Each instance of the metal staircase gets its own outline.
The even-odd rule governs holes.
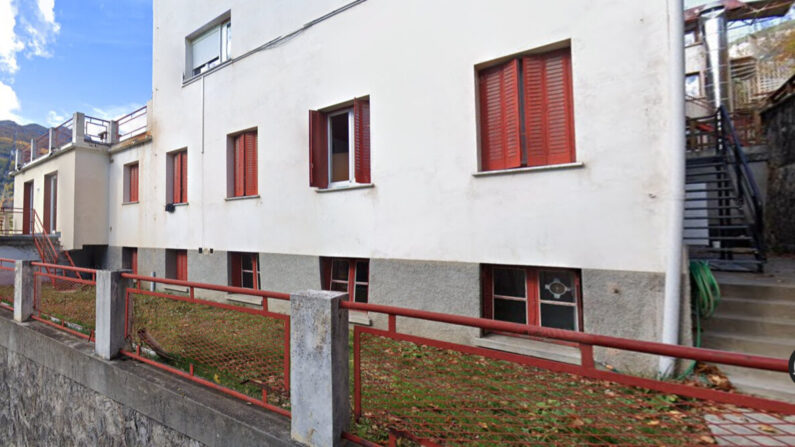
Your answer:
[[[763,207],[759,190],[732,122],[725,107],[721,106],[714,115],[700,118],[689,118],[687,124],[687,141],[686,186],[684,228],[684,241],[690,248],[690,259],[708,261],[714,270],[763,271],[765,260],[765,250],[763,220]]]
[[[57,240],[55,244],[52,237],[43,224],[35,209],[31,209],[33,218],[31,224],[32,234],[33,240],[42,262],[48,264],[65,265],[77,267],[68,251],[62,249]],[[47,273],[52,274],[56,274],[50,268],[46,268]],[[55,279],[52,283],[55,284]]]

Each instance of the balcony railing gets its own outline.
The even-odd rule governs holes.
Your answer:
[[[148,127],[148,108],[144,106],[116,120],[107,120],[78,113],[60,125],[49,129],[42,134],[32,139],[29,148],[16,152],[15,169],[19,169],[43,156],[63,149],[71,144],[88,144],[109,146],[129,140],[139,135],[146,134]]]

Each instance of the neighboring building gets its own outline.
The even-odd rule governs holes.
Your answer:
[[[666,262],[673,247],[668,244],[677,192],[668,179],[679,167],[671,153],[681,136],[676,101],[668,41],[682,29],[669,27],[668,2],[624,0],[609,8],[584,0],[539,3],[523,1],[268,1],[154,1],[153,98],[146,112],[148,130],[125,142],[86,142],[78,135],[66,146],[21,167],[15,176],[16,204],[45,215],[50,208],[64,248],[109,268],[132,268],[143,274],[289,292],[307,288],[343,290],[354,300],[657,341],[661,338]],[[536,354],[549,349],[539,343],[442,325],[430,326],[399,320],[398,328],[445,339]],[[625,362],[600,349],[596,357],[626,370],[650,370],[657,361],[650,356]],[[576,348],[556,347],[552,356],[577,362]],[[125,123],[106,123],[111,136]],[[58,191],[57,204],[46,189],[52,183]],[[369,323],[368,315],[356,315],[357,321]]]

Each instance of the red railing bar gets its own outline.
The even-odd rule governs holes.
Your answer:
[[[342,438],[348,440],[365,447],[385,447],[380,444],[375,443],[362,438],[349,432],[342,431]]]
[[[53,264],[41,262],[32,262],[31,265],[39,267],[49,268],[56,269],[61,269],[76,272],[81,272],[86,273],[95,274],[97,270],[95,269],[72,266],[68,266],[59,264]]]
[[[96,285],[96,280],[85,280],[80,278],[76,278],[53,274],[41,271],[33,271],[34,276],[40,276],[70,282],[89,285]]]
[[[147,364],[167,371],[189,380],[214,389],[250,403],[272,411],[276,413],[287,417],[291,417],[291,413],[287,410],[267,403],[236,391],[219,385],[215,383],[196,376],[192,376],[188,373],[152,360],[138,354],[124,350],[120,350],[122,354]]]
[[[485,329],[566,341],[575,343],[599,346],[673,357],[774,371],[789,372],[788,360],[708,349],[666,344],[657,342],[635,340],[595,334],[525,325],[465,316],[455,315],[389,306],[342,301],[340,307],[356,310],[381,313]]]
[[[58,318],[63,324],[58,324],[52,321],[47,318],[43,318],[39,316],[40,315],[48,316],[48,314],[42,314],[40,310],[38,315],[32,314],[31,318],[35,320],[71,334],[87,340],[90,342],[94,341],[92,335],[89,335],[77,331],[65,326],[63,318]],[[93,330],[89,332],[93,335]]]
[[[122,277],[128,279],[180,286],[187,287],[193,287],[210,290],[220,291],[229,293],[240,294],[285,300],[290,300],[290,294],[277,292],[244,288],[197,282],[163,278],[143,276],[127,273],[122,273]]]
[[[158,292],[154,292],[138,288],[128,288],[128,293],[138,294],[143,295],[174,300],[203,305],[255,315],[259,315],[282,320],[289,320],[289,315],[276,313],[259,309],[243,307],[224,303],[194,298],[187,296],[181,296]]]

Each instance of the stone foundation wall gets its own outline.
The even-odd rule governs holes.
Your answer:
[[[770,146],[768,166],[768,184],[767,199],[765,211],[766,241],[771,250],[782,253],[795,253],[795,221],[792,217],[795,213],[795,95],[791,95],[765,111],[762,115],[767,139]]]

